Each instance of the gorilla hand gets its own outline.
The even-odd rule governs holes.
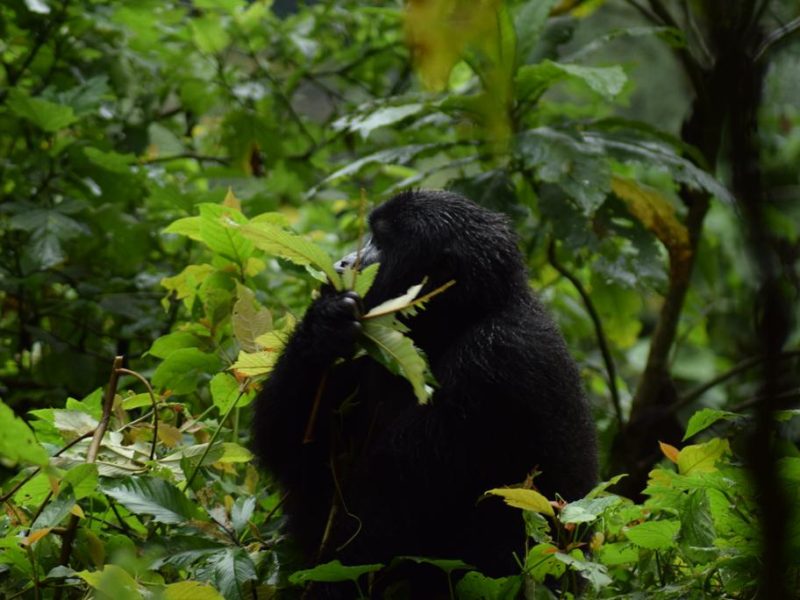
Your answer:
[[[362,304],[360,296],[351,290],[343,292],[325,292],[312,303],[301,323],[298,337],[302,339],[299,345],[309,353],[308,359],[319,364],[330,364],[337,358],[349,358],[355,350],[355,341],[361,329],[360,318],[362,314]]]

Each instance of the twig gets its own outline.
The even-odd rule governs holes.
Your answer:
[[[555,241],[551,240],[548,249],[548,255],[549,261],[554,268],[573,285],[578,292],[593,323],[596,335],[607,373],[609,388],[618,426],[621,430],[624,424],[624,418],[618,389],[616,383],[616,372],[615,365],[599,315],[588,293],[578,278],[571,273],[562,265],[557,260],[555,249]]]
[[[93,435],[86,457],[86,464],[92,464],[96,462],[102,440],[108,427],[116,394],[119,375],[124,359],[122,356],[116,356],[114,360],[109,381],[104,400],[102,417]],[[79,521],[79,517],[72,515],[63,538],[59,564],[66,566],[68,564]],[[55,596],[56,600],[60,599],[62,590],[58,589]]]
[[[136,378],[144,384],[149,394],[153,409],[153,439],[149,459],[154,460],[158,434],[158,418],[157,401],[153,390],[147,379],[137,372],[123,368],[118,369],[118,373],[131,375]]]
[[[201,155],[189,152],[172,155],[140,159],[140,164],[144,164],[146,165],[185,159],[191,159],[200,162],[215,162],[224,166],[228,166],[230,162],[230,158],[205,155]]]
[[[776,45],[800,29],[800,17],[798,17],[783,26],[769,33],[761,43],[757,49],[754,56],[754,60],[758,61]]]
[[[691,390],[670,407],[670,412],[674,413],[696,401],[701,396],[710,389],[744,372],[762,364],[768,358],[765,356],[756,356],[744,360],[739,363],[729,370],[717,376],[705,383]],[[776,358],[780,360],[786,360],[800,356],[800,350],[781,352]]]

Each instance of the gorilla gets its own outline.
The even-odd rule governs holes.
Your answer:
[[[535,486],[548,497],[582,498],[597,480],[596,434],[577,369],[554,322],[530,290],[524,262],[506,218],[449,191],[417,190],[401,193],[372,211],[369,217],[371,235],[360,255],[360,268],[377,261],[380,265],[377,277],[363,301],[352,292],[336,292],[326,286],[295,329],[256,401],[253,430],[255,452],[285,493],[283,508],[287,531],[308,566],[337,558],[346,565],[387,562],[398,555],[461,559],[493,577],[518,572],[514,555],[522,557],[525,533],[519,511],[505,506],[499,498],[480,498],[490,488],[519,484],[536,470]],[[366,356],[353,357],[362,313],[425,280],[422,295],[454,279],[455,285],[430,300],[425,309],[404,321],[416,346],[424,351],[437,384],[429,404],[419,405],[409,384]],[[313,405],[318,405],[313,439],[304,439]],[[355,261],[355,252],[338,262],[339,269]],[[433,597],[421,592],[411,597]]]

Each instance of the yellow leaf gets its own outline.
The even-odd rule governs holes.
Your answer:
[[[519,488],[494,488],[485,493],[502,497],[509,506],[531,511],[549,516],[554,516],[554,511],[552,506],[545,496],[534,490]]]
[[[672,259],[683,262],[687,260],[691,252],[688,231],[675,215],[675,209],[668,199],[655,189],[644,186],[635,181],[614,175],[612,179],[612,190],[626,205],[631,214],[647,229],[653,233],[662,242],[669,252]]]
[[[76,504],[71,508],[70,512],[71,514],[80,518],[85,518],[85,514],[80,505]]]
[[[481,46],[497,38],[497,12],[502,4],[501,0],[407,0],[405,16],[405,35],[414,62],[425,86],[433,90],[441,90],[446,87],[451,70],[460,59],[467,45],[474,44]]]
[[[33,531],[26,537],[22,539],[22,544],[26,546],[30,546],[47,535],[51,532],[52,528],[46,528],[34,531]]]
[[[231,187],[228,187],[226,195],[223,201],[223,206],[229,207],[241,212],[241,202],[235,195]]]
[[[674,463],[678,464],[677,463],[679,452],[677,448],[671,445],[659,441],[659,445],[661,450],[665,457]]]
[[[705,443],[696,445],[690,445],[682,448],[677,458],[678,469],[680,473],[685,475],[699,473],[706,473],[716,471],[716,462],[724,455],[728,453],[730,448],[727,440],[715,438]]]
[[[164,445],[170,448],[175,447],[180,442],[182,435],[180,429],[165,423],[159,423],[158,430],[158,438]]]
[[[252,353],[248,353],[241,351],[236,361],[230,368],[238,375],[245,377],[254,377],[270,373],[279,355],[276,351],[263,351]]]

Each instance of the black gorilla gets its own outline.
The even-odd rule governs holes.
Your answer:
[[[369,219],[372,236],[361,263],[380,261],[379,275],[361,307],[352,293],[325,292],[312,304],[292,336],[257,401],[254,424],[255,451],[287,493],[284,508],[288,530],[309,563],[339,559],[345,564],[387,562],[396,555],[460,558],[492,576],[515,573],[514,551],[521,555],[525,532],[518,511],[505,506],[498,498],[478,499],[489,488],[520,483],[535,469],[542,472],[533,483],[550,498],[556,493],[569,500],[583,496],[596,483],[597,461],[594,428],[575,365],[555,324],[531,293],[523,261],[505,217],[477,206],[457,194],[440,191],[413,191],[400,194],[373,211]],[[352,356],[359,312],[400,294],[427,277],[424,293],[454,279],[456,284],[430,301],[426,309],[407,321],[413,341],[425,352],[438,385],[428,405],[418,405],[409,384],[366,357],[334,362]],[[320,400],[313,441],[304,444],[304,434],[314,400]]]

